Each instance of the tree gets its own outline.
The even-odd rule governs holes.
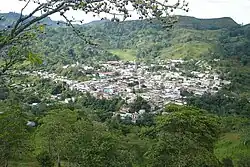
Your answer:
[[[36,103],[40,103],[41,102],[40,98],[36,95],[31,95],[26,98],[26,102],[29,104]]]
[[[61,157],[65,157],[65,153],[68,148],[66,148],[66,144],[71,138],[72,129],[72,125],[77,121],[78,114],[75,112],[68,109],[62,109],[64,110],[57,109],[59,110],[53,110],[49,112],[46,116],[42,118],[40,122],[41,124],[38,128],[36,134],[36,139],[38,148],[39,152],[46,152],[46,151],[55,159],[53,160],[57,159],[57,166],[60,167],[61,165]]]
[[[53,167],[54,165],[54,164],[53,160],[48,152],[43,152],[41,153],[37,156],[37,160],[41,166],[42,167]]]
[[[0,166],[4,166],[7,167],[10,160],[15,159],[21,158],[28,151],[29,147],[28,143],[29,139],[29,135],[27,129],[25,116],[21,111],[19,107],[17,106],[12,105],[11,107],[9,106],[4,107],[4,105],[1,105],[1,110],[0,119]]]
[[[142,109],[143,109],[147,112],[149,112],[151,109],[151,107],[146,100],[139,96],[138,96],[134,102],[130,104],[130,108],[129,110],[132,114],[133,112],[137,112]]]
[[[154,115],[150,113],[143,113],[143,114],[139,116],[138,121],[137,119],[136,124],[142,126],[142,125],[145,126],[151,126],[155,124],[154,121]]]
[[[72,111],[68,109],[61,110],[53,110],[48,113],[45,117],[41,119],[40,123],[41,123],[36,132],[36,141],[37,151],[39,152],[38,159],[41,164],[47,163],[51,164],[51,157],[54,163],[57,159],[57,166],[60,167],[61,165],[61,161],[63,160],[73,165],[83,165],[87,167],[95,166],[100,167],[111,166],[126,166],[131,163],[129,156],[129,152],[125,146],[121,145],[118,136],[108,131],[108,127],[103,124],[90,121],[86,115],[79,116],[76,111]]]
[[[120,22],[120,19],[124,20],[132,16],[132,11],[136,10],[140,19],[156,18],[161,21],[165,23],[168,28],[172,26],[172,25],[176,20],[171,17],[169,13],[176,9],[188,11],[187,6],[189,5],[184,1],[182,2],[179,0],[175,3],[171,4],[167,1],[154,0],[145,0],[141,1],[133,0],[123,0],[119,1],[107,0],[108,1],[100,0],[91,0],[87,1],[83,0],[51,0],[45,1],[39,0],[35,1],[29,0],[20,0],[26,3],[25,4],[21,11],[20,17],[18,19],[13,25],[8,25],[6,29],[0,30],[0,56],[1,60],[0,69],[0,76],[2,76],[17,63],[21,63],[25,60],[29,60],[35,62],[41,62],[39,58],[33,54],[31,46],[32,40],[30,39],[36,39],[37,35],[34,30],[43,34],[44,30],[44,24],[41,23],[45,18],[53,14],[58,13],[66,20],[66,24],[74,28],[75,33],[84,38],[81,38],[88,43],[92,43],[77,29],[72,23],[77,20],[68,19],[66,16],[67,11],[72,10],[79,10],[83,11],[87,13],[91,13],[95,16],[101,14],[107,14],[113,16],[112,21]],[[36,8],[31,12],[27,15],[23,15],[23,11],[28,7],[32,1],[36,4]],[[39,14],[38,18],[33,16]],[[58,22],[59,24],[62,22]]]
[[[8,88],[4,86],[0,83],[1,87],[0,85],[0,100],[4,100],[7,99],[9,92]]]
[[[225,158],[221,161],[223,162],[223,166],[226,167],[234,167],[233,162],[231,158]]]
[[[250,164],[249,156],[243,156],[239,157],[239,160],[237,161],[237,165],[240,167],[248,167]]]
[[[108,131],[106,126],[103,124],[91,122],[85,119],[81,119],[76,122],[74,126],[74,133],[72,139],[69,143],[68,150],[68,156],[69,154],[68,160],[74,164],[80,166],[93,167],[91,166],[102,167],[107,167],[105,166],[113,167],[120,166],[125,167],[132,163],[129,156],[129,152],[124,145],[121,144],[120,140],[117,135],[112,133]]]
[[[185,167],[189,166],[193,167],[200,166],[218,166],[218,161],[213,153],[214,145],[219,135],[217,123],[218,119],[214,116],[208,115],[196,109],[187,107],[181,107],[179,111],[173,112],[167,115],[159,116],[156,120],[156,128],[151,129],[151,137],[153,136],[155,142],[145,155],[149,162],[150,166],[172,166]]]
[[[62,90],[65,90],[64,86],[61,84],[57,84],[59,85],[55,85],[52,89],[51,94],[54,95],[60,94],[64,91]]]

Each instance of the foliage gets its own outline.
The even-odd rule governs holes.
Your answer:
[[[37,156],[37,160],[41,166],[42,167],[53,167],[54,165],[52,158],[51,158],[49,153],[47,152],[43,152],[41,153]]]
[[[234,167],[232,160],[229,158],[224,158],[222,161],[224,167]]]
[[[137,125],[125,124],[116,119],[109,117],[103,120],[96,117],[92,114],[106,113],[106,110],[101,110],[97,113],[96,112],[99,107],[94,102],[99,100],[92,97],[93,101],[86,106],[89,108],[84,108],[83,103],[73,105],[53,105],[45,108],[45,115],[40,115],[39,124],[35,132],[35,152],[44,162],[51,159],[53,163],[62,164],[66,162],[71,165],[100,166],[128,166],[132,165],[139,166],[160,166],[164,165],[173,166],[197,166],[208,165],[217,166],[219,162],[217,158],[221,160],[230,156],[236,165],[241,155],[245,155],[248,150],[244,144],[247,138],[240,140],[239,145],[232,146],[221,144],[225,140],[223,137],[219,138],[220,129],[224,133],[233,129],[238,130],[242,129],[241,127],[246,125],[247,120],[234,117],[226,118],[221,117],[220,119],[214,115],[210,115],[205,111],[197,108],[184,106],[172,105],[166,106],[165,111],[171,114],[160,116],[153,120],[152,115],[148,115],[150,119],[139,121]],[[230,154],[230,148],[236,151],[234,154]],[[102,104],[112,104],[110,100]],[[49,156],[45,154],[42,156],[44,152],[48,152]],[[33,136],[33,131],[28,133]],[[219,139],[219,140],[214,148],[214,144]],[[92,110],[93,106],[97,110]],[[91,99],[90,97],[84,100]]]
[[[37,149],[43,151],[48,151],[48,154],[53,156],[54,160],[57,159],[57,163],[60,164],[62,160],[66,160],[74,165],[97,166],[117,166],[118,163],[120,167],[130,163],[128,158],[129,154],[126,150],[126,147],[119,144],[119,140],[116,135],[111,133],[107,131],[107,127],[103,124],[93,122],[84,116],[83,115],[79,116],[76,111],[73,111],[64,109],[63,111],[58,110],[49,112],[45,117],[41,119],[42,123],[37,130],[36,137],[37,143],[39,147]]]
[[[65,155],[64,152],[65,152],[67,148],[65,148],[66,143],[68,142],[71,136],[70,134],[72,129],[71,128],[71,124],[73,124],[77,119],[77,114],[74,112],[70,110],[64,109],[66,110],[52,110],[50,113],[40,120],[41,124],[37,130],[37,134],[36,135],[37,141],[41,143],[41,148],[38,148],[44,151],[48,151],[49,154],[54,158],[58,160],[58,164],[60,164],[60,157]]]
[[[193,105],[198,107],[220,115],[226,115],[230,114],[235,115],[240,115],[249,116],[250,106],[250,104],[246,97],[244,97],[234,96],[233,94],[229,94],[227,95],[222,92],[220,92],[214,95],[206,94],[205,94],[200,97],[191,96],[188,100],[188,105]]]
[[[79,99],[79,103],[83,106],[90,109],[95,112],[101,121],[106,121],[104,120],[109,119],[112,117],[113,113],[114,112],[118,111],[123,104],[125,102],[120,98],[114,98],[110,100],[104,99],[98,99],[94,97],[87,93],[88,94],[81,99]]]
[[[210,30],[227,29],[231,29],[239,27],[239,26],[232,18],[226,17],[221,18],[217,19],[198,19],[193,17],[183,16],[184,17],[180,17],[181,23],[178,25],[187,28],[192,28],[200,30]]]
[[[10,160],[23,158],[29,150],[30,146],[29,145],[29,141],[28,130],[26,126],[26,120],[25,116],[20,109],[19,106],[9,106],[11,105],[1,103],[0,125],[0,165],[7,166]]]
[[[249,55],[250,57],[249,50],[250,38],[249,39],[250,28],[246,26],[244,26],[239,28],[233,29],[230,31],[225,32],[219,39],[225,52],[225,55],[229,57],[234,57],[238,59],[243,65],[247,65],[248,64],[250,60]]]
[[[109,132],[105,132],[106,127],[100,124],[94,124],[92,125],[84,120],[80,120],[75,125],[75,131],[73,139],[71,142],[73,146],[70,152],[71,157],[68,158],[73,162],[79,165],[92,166],[126,166],[131,163],[128,156],[128,152],[125,149],[120,143],[119,139],[113,134]]]
[[[39,36],[41,40],[35,43],[36,51],[43,55],[43,66],[50,64],[55,64],[59,62],[63,64],[69,64],[77,61],[81,63],[90,62],[98,60],[134,60],[135,58],[147,61],[157,60],[159,58],[181,58],[185,57],[190,58],[201,58],[214,56],[215,54],[220,57],[236,56],[237,52],[238,60],[245,64],[249,60],[247,50],[242,49],[248,44],[248,30],[247,26],[241,27],[230,18],[210,19],[196,19],[196,18],[180,16],[175,28],[168,32],[162,25],[155,21],[151,25],[147,20],[135,21],[128,21],[119,23],[115,23],[108,20],[104,20],[95,22],[81,26],[75,26],[73,30],[50,20],[47,25],[52,25],[45,28],[43,34]],[[97,45],[88,45],[85,40],[82,40],[82,35]],[[75,35],[75,31],[80,32],[80,36]],[[234,49],[237,45],[238,49]],[[7,17],[12,18],[6,14]]]
[[[241,140],[242,136],[239,133],[235,132],[230,132],[232,133],[227,133],[223,135],[216,145],[215,153],[218,158],[221,159],[229,157],[232,159],[235,166],[240,166],[242,165],[238,165],[238,161],[244,160],[243,159],[243,157],[249,157],[250,155],[249,148],[245,146],[243,142],[241,142]],[[246,162],[247,164],[247,161]]]
[[[242,156],[244,157],[240,157],[240,159],[237,163],[238,166],[241,167],[248,167],[250,164],[249,156]]]
[[[133,103],[129,104],[129,106],[130,110],[128,110],[132,113],[136,112],[140,112],[138,111],[142,109],[145,110],[147,112],[151,111],[151,107],[146,100],[139,96],[138,96]]]
[[[156,127],[152,131],[156,139],[156,141],[152,146],[147,152],[146,155],[149,162],[149,166],[200,166],[204,165],[213,166],[219,166],[218,161],[213,153],[214,145],[217,139],[219,134],[218,127],[218,120],[215,116],[208,115],[198,110],[191,108],[186,107],[182,107],[177,111],[165,116],[158,116],[156,123]]]

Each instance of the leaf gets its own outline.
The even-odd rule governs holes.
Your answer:
[[[87,4],[86,3],[81,1],[79,6],[81,7],[85,7]]]
[[[36,64],[42,64],[42,60],[40,56],[37,54],[31,53],[33,52],[28,52],[28,59],[31,63]]]
[[[40,32],[44,32],[45,30],[45,25],[39,25],[38,28]]]

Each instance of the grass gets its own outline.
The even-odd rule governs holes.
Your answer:
[[[187,43],[182,43],[176,44],[171,47],[165,48],[160,51],[160,58],[163,59],[172,59],[187,58],[191,59],[191,58],[195,59],[199,58],[203,55],[208,53],[209,49],[212,49],[212,45],[208,43],[202,42],[189,42]],[[136,60],[136,50],[134,49],[113,49],[108,51],[112,52],[110,53],[117,55],[121,60],[128,61],[132,61]]]
[[[132,61],[136,60],[136,50],[130,49],[112,49],[114,50],[109,50],[109,52],[111,52],[113,54],[117,55],[121,60],[128,61]]]
[[[188,58],[192,58],[194,59],[199,58],[204,54],[208,53],[209,49],[213,48],[212,47],[211,44],[210,44],[203,42],[190,42],[188,43],[184,43],[173,45],[172,47],[166,48],[161,51],[160,57],[163,59],[171,59]]]
[[[218,39],[218,36],[221,32],[221,30],[201,30],[187,29],[182,28],[178,29],[174,29],[174,31],[172,33],[171,43],[175,44],[182,43],[186,43],[188,41],[214,41]]]
[[[34,161],[32,162],[10,162],[9,167],[40,167],[38,163],[39,162]]]
[[[224,158],[228,158],[228,157],[232,159],[234,163],[241,157],[246,155],[250,156],[250,149],[242,143],[241,138],[241,136],[237,133],[227,133],[223,135],[217,143],[215,147],[215,155],[221,160]]]
[[[35,159],[29,162],[17,161],[13,162],[13,161],[10,162],[8,167],[40,167],[40,166],[36,160]],[[68,167],[67,162],[61,162],[61,166],[63,167],[67,167],[67,165]],[[56,162],[55,161],[54,167],[58,166],[57,165]]]

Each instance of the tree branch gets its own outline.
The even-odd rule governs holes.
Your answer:
[[[39,21],[49,16],[50,15],[51,15],[60,11],[65,7],[64,5],[66,4],[64,3],[65,2],[61,3],[58,7],[53,10],[46,13],[40,16],[35,18],[26,24],[21,27],[16,31],[15,36],[19,35],[19,34],[25,30],[26,28]]]

